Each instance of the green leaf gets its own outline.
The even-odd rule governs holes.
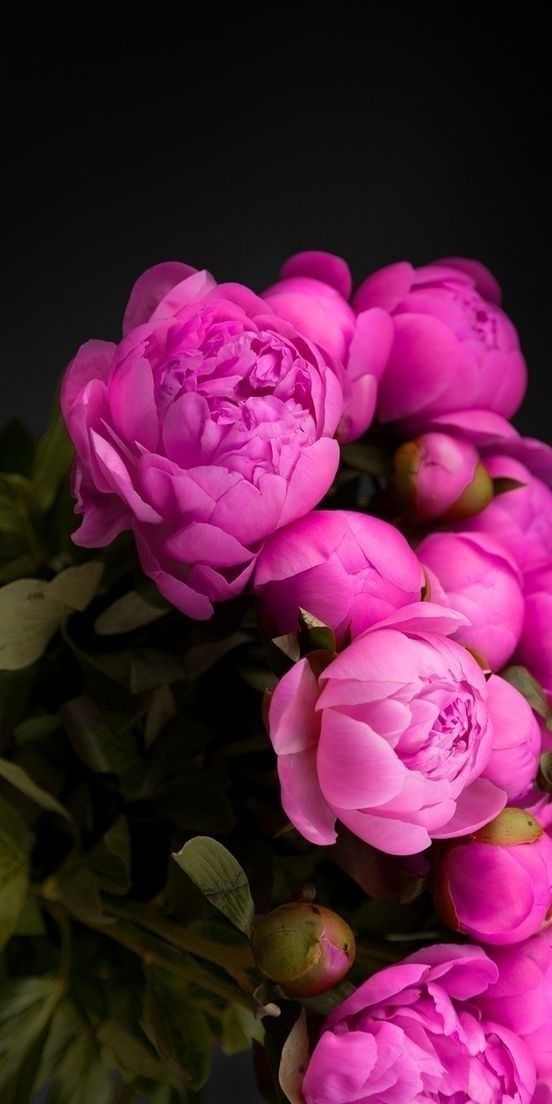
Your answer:
[[[222,1033],[220,1041],[221,1048],[225,1054],[230,1055],[251,1049],[253,1039],[262,1045],[264,1038],[264,1028],[261,1020],[255,1017],[250,1010],[242,1006],[229,1004],[223,1013],[221,1023]]]
[[[301,1009],[301,1013],[293,1027],[282,1049],[278,1076],[280,1086],[290,1104],[304,1104],[304,1100],[301,1090],[301,1086],[308,1062],[309,1052],[309,1041],[308,1037],[305,1010]]]
[[[539,788],[552,795],[552,751],[541,754],[538,777],[538,784]]]
[[[59,714],[48,714],[44,713],[33,716],[23,721],[15,727],[14,732],[15,741],[19,746],[39,740],[56,732],[60,727],[60,718]]]
[[[47,791],[38,786],[20,766],[8,760],[0,759],[0,777],[7,781],[32,801],[46,811],[56,813],[72,824],[72,818],[66,809]]]
[[[113,635],[127,633],[155,622],[167,614],[170,608],[165,609],[153,606],[135,591],[130,591],[112,604],[95,620],[95,631],[100,635]]]
[[[300,608],[299,613],[299,623],[301,636],[305,638],[309,650],[314,649],[320,649],[332,652],[336,651],[336,642],[334,632],[326,624],[304,609]]]
[[[207,836],[199,836],[187,842],[179,853],[172,855],[178,864],[212,904],[231,920],[234,925],[247,935],[251,934],[255,911],[247,877],[243,869],[231,853],[219,842]]]
[[[165,1082],[171,1078],[171,1074],[159,1060],[155,1051],[150,1045],[145,1036],[138,1038],[133,1032],[113,1018],[109,1018],[102,1023],[97,1033],[98,1041],[122,1074],[134,1078],[141,1077],[154,1081]]]
[[[356,443],[341,445],[341,458],[347,466],[359,472],[370,475],[381,476],[388,474],[389,466],[389,459],[385,450],[373,444]]]
[[[146,972],[146,991],[143,1011],[145,1028],[160,1055],[168,1064],[173,1071],[182,1076],[189,1087],[196,1090],[204,1085],[209,1075],[211,1050],[211,1035],[204,1015],[183,987],[182,981],[158,967],[147,967]]]
[[[105,892],[116,895],[124,895],[130,888],[130,867],[131,861],[130,838],[127,820],[124,816],[120,816],[112,825],[97,845],[87,856],[87,864],[97,876],[100,888]]]
[[[37,898],[31,891],[27,895],[23,903],[22,909],[18,919],[14,935],[18,937],[34,937],[44,935],[46,931],[42,912],[39,906]]]
[[[81,612],[85,610],[96,593],[103,573],[103,564],[98,561],[91,561],[80,565],[67,568],[56,576],[49,584],[49,594],[76,612]]]
[[[168,685],[164,684],[153,691],[145,720],[144,735],[145,748],[149,748],[155,741],[162,730],[176,714],[176,705],[173,692]]]
[[[28,977],[6,983],[0,992],[0,1091],[12,1089],[34,1046],[48,1024],[55,1008],[62,995],[62,990],[57,979],[49,977]]]
[[[130,693],[134,695],[153,690],[164,684],[169,685],[186,677],[186,671],[182,662],[177,656],[154,649],[140,649],[133,653],[130,669]]]
[[[84,860],[70,861],[47,880],[42,887],[43,896],[48,900],[59,902],[75,917],[85,923],[89,923],[94,926],[111,924],[112,920],[103,914],[98,879],[94,871],[87,866]]]
[[[44,513],[50,509],[61,485],[68,473],[73,451],[56,403],[47,429],[37,446],[31,473],[31,500],[34,507]]]
[[[28,891],[29,861],[33,838],[24,821],[10,804],[0,799],[0,949],[2,949],[15,931]]]
[[[0,668],[12,671],[27,667],[38,660],[52,637],[65,619],[74,611],[82,611],[94,596],[102,571],[102,564],[91,562],[62,572],[49,583],[42,580],[19,579],[2,587],[0,591]]]
[[[48,1104],[113,1104],[113,1069],[102,1054],[95,1032],[70,999],[65,998],[54,1013],[50,1031],[44,1050],[41,1078],[42,1085],[49,1084]]]
[[[509,666],[501,672],[501,676],[505,679],[519,691],[534,711],[538,713],[546,722],[550,721],[552,713],[548,704],[545,692],[538,682],[524,666]]]
[[[222,639],[195,644],[188,648],[185,659],[186,674],[189,680],[193,681],[206,672],[228,653],[239,646],[250,641],[251,637],[245,633],[238,631]]]
[[[71,742],[75,754],[95,773],[120,773],[135,765],[139,759],[135,739],[129,730],[115,730],[107,721],[92,698],[83,696],[66,702],[61,711],[62,722]]]
[[[516,489],[522,488],[525,484],[520,481],[510,477],[496,477],[492,479],[493,491],[494,498],[500,495]]]

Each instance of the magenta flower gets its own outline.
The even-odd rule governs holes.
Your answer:
[[[515,560],[523,573],[545,566],[552,558],[552,491],[522,463],[508,456],[491,455],[485,458],[485,463],[493,479],[505,478],[514,480],[521,485],[497,495],[484,511],[462,522],[462,529],[490,534],[500,541]]]
[[[393,337],[393,327],[387,312],[378,307],[355,314],[347,301],[350,296],[352,283],[349,268],[344,260],[329,253],[310,251],[293,255],[283,264],[280,281],[264,292],[263,297],[279,316],[290,321],[296,329],[336,358],[344,367],[345,408],[338,432],[339,440],[348,441],[356,439],[369,427],[375,412],[378,385],[387,361]]]
[[[430,573],[431,600],[462,612],[470,623],[459,628],[455,634],[455,639],[478,654],[491,669],[500,670],[511,657],[520,637],[524,613],[524,604],[519,567],[501,543],[485,533],[460,532],[456,533],[433,533],[423,540],[417,549],[418,556]]]
[[[470,410],[494,411],[508,418],[518,409],[526,387],[526,369],[515,328],[500,308],[500,291],[492,275],[480,263],[461,259],[448,259],[416,269],[404,261],[380,270],[366,279],[355,296],[354,307],[359,312],[380,308],[389,312],[394,322],[394,341],[379,389],[378,414],[383,422],[398,422],[404,429],[418,431],[426,429],[431,418],[452,412]]]
[[[525,580],[525,610],[522,631],[517,656],[520,662],[528,667],[531,672],[546,692],[552,703],[552,559],[548,564],[527,574]]]
[[[276,686],[269,707],[269,732],[278,760],[283,808],[302,836],[317,844],[333,844],[338,819],[360,838],[387,853],[407,855],[426,849],[432,838],[458,837],[487,823],[506,805],[506,793],[481,777],[491,755],[493,738],[484,673],[468,652],[443,634],[454,632],[463,621],[460,615],[427,602],[406,607],[361,634],[317,676],[307,657],[295,664]]]
[[[517,804],[519,798],[525,808],[525,796],[533,784],[537,775],[541,748],[541,731],[535,715],[525,699],[512,685],[497,675],[492,675],[487,684],[487,699],[493,722],[493,735],[491,755],[482,775],[507,793],[509,802]],[[542,826],[546,826],[539,815],[535,813]]]
[[[327,1017],[301,1086],[305,1104],[429,1104],[434,1100],[456,1104],[531,1104],[536,1081],[535,1066],[531,1052],[519,1035],[495,1019],[481,1017],[478,1000],[498,979],[498,969],[480,947],[440,945],[421,950],[400,963],[375,973]]]
[[[454,930],[462,932],[476,940],[491,944],[502,945],[519,942],[533,935],[552,921],[552,840],[535,819],[524,810],[517,808],[507,808],[470,838],[453,844],[444,853],[438,862],[433,889],[436,907],[445,922]]]
[[[426,520],[442,517],[449,519],[463,518],[478,512],[488,505],[493,495],[493,485],[487,470],[481,462],[477,451],[471,443],[442,433],[430,432],[402,444],[395,454],[394,461],[395,486],[401,502],[412,517],[419,520]]]
[[[235,596],[246,586],[262,543],[283,525],[310,511],[329,489],[338,465],[338,446],[333,437],[344,408],[339,369],[314,344],[276,316],[268,304],[240,285],[216,285],[211,276],[175,262],[155,267],[141,277],[134,289],[125,315],[125,335],[119,346],[95,341],[84,345],[66,370],[62,398],[63,414],[77,454],[73,477],[76,511],[84,517],[74,541],[86,547],[104,546],[125,528],[133,531],[143,568],[167,599],[188,615],[203,620],[211,615],[214,602]]]
[[[513,946],[488,948],[488,954],[498,968],[499,976],[478,999],[483,1015],[490,1020],[498,1016],[505,1026],[523,1038],[534,1058],[538,1077],[545,1080],[552,1089],[552,943],[552,929],[550,928],[526,941]]]
[[[305,609],[331,627],[340,641],[348,628],[353,637],[402,606],[419,600],[424,582],[422,569],[416,555],[398,530],[382,520],[352,511],[316,511],[280,530],[265,546],[258,559],[253,580],[263,622],[272,636],[294,631],[297,627],[299,608]]]

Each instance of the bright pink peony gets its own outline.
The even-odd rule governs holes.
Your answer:
[[[518,409],[526,387],[526,369],[515,328],[500,308],[500,291],[492,275],[480,263],[459,259],[449,259],[416,269],[404,261],[380,270],[366,279],[355,296],[354,305],[359,312],[380,308],[389,312],[394,321],[394,341],[379,389],[378,413],[382,422],[398,422],[404,429],[417,431],[425,429],[432,418],[455,411],[476,410],[493,411],[508,418]]]
[[[532,786],[537,775],[541,748],[541,731],[535,715],[523,696],[504,679],[493,674],[487,683],[488,702],[493,721],[493,738],[491,755],[482,775],[505,791],[509,802],[515,804]],[[537,815],[539,822],[546,826]]]
[[[477,1001],[498,979],[498,968],[478,946],[437,945],[416,953],[397,965],[393,965],[373,975],[327,1017],[301,1085],[305,1104],[482,1104],[531,1104],[535,1087],[535,1064],[530,1050],[519,1036],[497,1020],[481,1017]]]
[[[283,266],[280,281],[264,292],[263,297],[279,316],[291,322],[296,329],[340,361],[345,370],[345,408],[337,436],[343,441],[355,440],[369,427],[375,412],[378,382],[385,368],[393,337],[393,327],[387,312],[378,307],[355,315],[347,300],[351,292],[351,277],[346,261],[329,253],[310,251],[291,256]]]
[[[462,529],[487,533],[498,539],[512,556],[524,573],[544,566],[552,560],[552,492],[541,480],[534,476],[524,464],[508,456],[491,455],[484,460],[493,479],[504,478],[513,479],[522,485],[497,495],[486,509],[477,515],[462,522]]]
[[[493,494],[492,481],[480,459],[477,451],[471,443],[439,432],[430,432],[402,444],[394,455],[394,480],[397,493],[410,515],[419,520],[429,520],[443,516],[447,518],[462,518],[478,512],[489,504]]]
[[[452,533],[439,532],[426,537],[417,548],[418,557],[431,573],[431,600],[463,613],[470,623],[456,630],[455,639],[478,654],[494,670],[500,670],[511,657],[520,637],[524,612],[524,605],[519,568],[501,543],[485,533],[460,532]]]
[[[215,602],[237,595],[247,583],[263,541],[283,525],[310,511],[328,490],[338,466],[338,446],[333,437],[343,411],[340,370],[287,322],[280,320],[269,305],[241,285],[216,285],[211,276],[175,262],[155,267],[141,277],[131,295],[125,318],[125,337],[118,346],[93,340],[82,347],[66,371],[62,397],[63,414],[77,453],[73,482],[77,511],[84,519],[74,541],[86,547],[104,546],[125,528],[133,530],[143,568],[170,602],[195,619],[209,618]]]
[[[282,529],[266,544],[257,561],[254,583],[263,622],[272,636],[294,631],[297,627],[299,609],[303,608],[331,627],[340,640],[348,628],[353,637],[402,606],[420,600],[424,580],[420,563],[403,536],[396,528],[379,519],[351,511],[316,511]]]
[[[487,700],[487,685],[482,670],[466,650],[442,634],[454,632],[462,621],[461,615],[426,602],[404,608],[360,635],[316,677],[307,657],[294,665],[276,686],[269,707],[269,732],[278,760],[283,806],[292,823],[310,842],[329,845],[335,841],[337,818],[356,835],[386,853],[407,855],[426,849],[432,838],[457,837],[482,826],[504,808],[506,794],[481,776],[491,756],[493,735]]]
[[[439,859],[435,875],[433,890],[436,907],[443,919],[453,930],[463,932],[475,940],[495,945],[508,945],[529,938],[548,924],[552,918],[552,840],[535,819],[524,810],[517,808],[507,808],[494,820],[469,838],[450,845]]]
[[[552,1088],[552,928],[524,942],[510,947],[488,948],[488,954],[498,967],[499,977],[478,1000],[484,1016],[492,1020],[498,1015],[504,1025],[522,1037],[531,1051],[536,1063],[538,1077],[545,1079]]]
[[[517,656],[520,662],[526,666],[543,687],[552,703],[552,559],[547,565],[527,574],[525,580],[525,612],[523,626]]]

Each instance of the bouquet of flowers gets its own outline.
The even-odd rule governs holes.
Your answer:
[[[323,251],[291,256],[274,285],[261,294],[176,261],[157,265],[137,279],[124,314],[121,341],[88,340],[67,367],[48,431],[37,444],[16,419],[0,435],[0,1093],[3,1104],[29,1104],[42,1089],[49,1104],[187,1104],[201,1099],[214,1044],[229,1054],[252,1047],[259,1091],[270,1104],[547,1104],[552,1096],[552,449],[519,435],[509,420],[523,400],[527,374],[515,327],[500,307],[500,289],[481,263],[452,257],[417,269],[402,261],[368,276],[353,295],[347,262]]]

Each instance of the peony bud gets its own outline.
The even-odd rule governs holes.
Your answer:
[[[410,515],[419,520],[427,520],[439,517],[454,520],[470,517],[484,509],[493,498],[493,487],[491,479],[474,446],[469,443],[438,432],[429,432],[400,446],[394,456],[395,488],[400,499]]]
[[[253,934],[252,945],[257,965],[263,974],[279,984],[289,997],[312,997],[331,989],[340,982],[352,966],[355,955],[355,938],[348,924],[333,911],[310,902],[292,902],[276,909],[258,923]]]
[[[435,906],[442,919],[454,930],[464,932],[473,938],[490,944],[503,945],[515,943],[530,937],[548,924],[552,918],[552,840],[530,814],[520,808],[506,808],[495,819],[468,838],[449,848],[438,863],[433,888]]]

